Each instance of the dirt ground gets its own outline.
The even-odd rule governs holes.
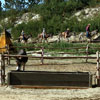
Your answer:
[[[14,88],[10,86],[0,86],[0,100],[100,100],[100,88],[98,87],[94,88],[82,89],[24,89]],[[83,71],[88,72],[86,71],[93,73],[91,74],[95,74],[96,70],[96,60],[88,60],[88,63],[86,63],[85,59],[78,59],[74,60],[45,60],[44,63],[46,64],[42,65],[40,60],[29,60],[26,66],[26,70],[40,71],[71,71],[69,72],[78,71]],[[6,65],[6,73],[10,71],[11,70],[16,70],[16,65],[14,60],[12,60],[11,63],[11,65]]]

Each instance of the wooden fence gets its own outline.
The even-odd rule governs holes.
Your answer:
[[[17,55],[5,54],[1,54],[1,83],[2,85],[5,84],[5,58],[6,58],[9,57],[7,58],[15,57],[13,58],[18,57],[22,57],[35,58],[33,59],[39,58],[40,59],[42,64],[44,64],[44,59],[86,59],[86,61],[89,59],[97,59],[97,76],[98,78],[97,79],[99,84],[100,84],[99,80],[100,76],[99,78],[100,74],[99,67],[99,53],[98,51],[96,55],[98,56],[93,57],[89,56],[89,52],[88,49],[89,51],[89,46],[85,47],[80,48],[82,49],[85,49],[86,50],[85,54],[86,52],[86,56],[76,56],[62,57],[54,57],[56,56],[49,57],[45,57],[44,54],[44,49],[46,48],[42,47],[37,47],[39,49],[41,49],[41,52],[37,52],[41,54],[41,56],[31,56],[27,55],[29,56],[21,55]],[[29,48],[27,47],[17,47],[20,48]],[[67,52],[65,53],[60,53],[63,54],[67,54]],[[35,48],[35,47],[28,47],[31,48]],[[76,49],[81,49],[79,48],[73,48]],[[68,48],[66,49],[71,49],[69,48]],[[54,47],[53,49],[55,49]],[[73,52],[72,54],[74,54]]]
[[[50,57],[46,57],[43,55],[47,54],[51,54],[49,55],[54,54],[49,52],[46,53],[45,51],[48,50],[48,49],[54,51],[52,50],[62,49],[60,48],[55,48],[57,47],[53,48],[49,48],[41,47],[37,47],[23,46],[24,47],[20,46],[13,46],[13,48],[20,48],[18,49],[25,48],[32,48],[33,50],[33,52],[27,54],[33,54],[38,53],[36,54],[41,54],[41,57],[39,56],[36,57],[35,55],[34,58],[38,58],[41,59],[41,63],[44,64],[44,59],[70,59],[81,58],[86,59],[86,62],[88,62],[88,59],[95,59],[95,57],[89,57],[89,55],[93,53],[89,52],[90,49],[95,49],[93,50],[98,49],[99,52],[100,48],[89,47],[89,45],[86,46],[82,47],[65,48],[65,50],[76,50],[77,52],[78,53],[74,52],[54,52],[55,55],[56,54],[68,54],[73,55],[77,54],[75,55],[80,54],[84,54],[85,56],[86,57],[81,56],[83,57],[79,56],[77,57],[71,56],[73,57],[69,56],[71,57],[55,57],[57,56]],[[10,63],[10,59],[8,59],[9,64],[8,62],[9,65]],[[41,50],[37,52],[36,49]],[[9,52],[9,48],[8,51],[9,55],[10,53]],[[8,58],[10,58],[9,56]]]

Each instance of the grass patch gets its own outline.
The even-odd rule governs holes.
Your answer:
[[[82,52],[86,52],[87,43],[82,44],[84,43],[69,43],[62,41],[63,42],[53,43],[52,44],[48,43],[34,44],[28,44],[14,43],[14,46],[19,46],[24,47],[22,46],[35,47],[44,47],[45,48],[44,51],[45,53],[50,52],[54,53],[57,52],[64,52],[71,53],[75,53],[79,55],[82,55]],[[100,47],[99,49],[100,45],[98,42],[98,44],[96,43],[91,43],[93,44],[88,44],[89,46],[89,53],[92,53],[90,54],[95,53],[98,51],[100,51]],[[32,51],[39,50],[41,49],[30,48],[25,49],[28,51]],[[19,48],[16,49],[19,50]]]

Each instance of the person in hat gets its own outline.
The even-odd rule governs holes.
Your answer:
[[[90,25],[89,23],[86,27],[86,37],[89,38],[91,37],[90,32]]]
[[[65,32],[65,38],[68,37],[69,37],[69,36],[70,31],[68,27],[67,30]]]

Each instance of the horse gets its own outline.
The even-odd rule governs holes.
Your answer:
[[[96,30],[95,30],[91,32],[90,33],[90,37],[87,37],[88,40],[91,41],[92,37],[96,35],[98,32],[97,28]],[[86,37],[86,32],[81,32],[79,35],[79,41],[83,41],[84,37]]]
[[[53,35],[51,34],[46,34],[48,33],[44,34],[44,37],[42,33],[41,33],[39,34],[38,34],[37,38],[39,42],[40,38],[42,43],[42,40],[44,40],[48,42],[48,38],[51,37],[51,39]]]
[[[96,35],[98,33],[98,29],[95,30],[90,33],[92,37],[93,36]]]
[[[83,42],[85,35],[86,37],[86,32],[82,32],[80,33],[79,33],[78,37],[79,35],[79,41]]]
[[[25,65],[28,60],[28,57],[16,57],[17,69],[17,71],[20,71],[22,66],[23,66],[23,72],[25,69]],[[21,49],[18,53],[18,55],[27,55],[26,51],[24,50],[26,49]]]
[[[61,37],[67,38],[71,36],[68,34],[66,33],[68,32],[62,32],[58,35]]]
[[[24,34],[23,37],[21,34],[19,38],[18,37],[18,42],[25,43],[27,43],[28,42],[28,38],[29,40],[32,36],[33,35],[28,35]]]
[[[74,33],[69,32],[71,33],[67,34],[67,32],[61,32],[60,34],[59,32],[59,36],[58,34],[59,38],[58,36],[59,42],[61,38],[67,39],[69,41],[70,36],[74,35],[75,31]]]

